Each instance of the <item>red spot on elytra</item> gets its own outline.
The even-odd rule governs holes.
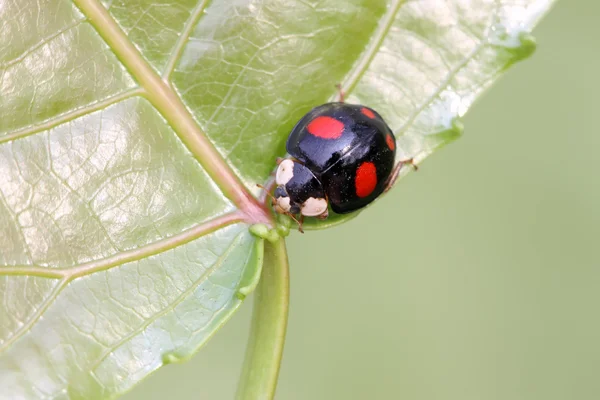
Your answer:
[[[369,109],[363,107],[361,110],[361,113],[368,117],[368,118],[373,119],[376,117],[374,113],[374,112]]]
[[[357,168],[355,179],[355,183],[356,193],[358,197],[363,198],[369,196],[374,190],[377,184],[377,173],[375,165],[371,162],[364,162]]]
[[[313,135],[325,139],[335,139],[339,138],[342,134],[344,129],[344,124],[341,122],[331,117],[325,116],[319,116],[310,122],[307,127],[308,132]]]
[[[395,148],[395,142],[391,135],[387,134],[385,139],[388,146],[392,152]]]

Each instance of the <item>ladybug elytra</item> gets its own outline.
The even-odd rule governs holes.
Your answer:
[[[358,210],[368,205],[392,185],[402,165],[413,161],[400,162],[395,168],[396,141],[393,132],[377,112],[368,107],[340,102],[333,102],[316,107],[302,117],[292,130],[287,140],[286,149],[291,157],[279,161],[275,176],[276,188],[273,199],[275,211],[290,216],[299,223],[301,232],[303,216],[327,219],[329,206],[334,213],[345,214]],[[300,215],[300,221],[296,220],[295,215]]]

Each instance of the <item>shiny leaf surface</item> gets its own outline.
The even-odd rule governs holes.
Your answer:
[[[335,84],[341,81],[351,101],[377,108],[398,135],[398,161],[412,156],[419,162],[436,149],[457,137],[462,129],[459,120],[479,94],[512,63],[526,57],[535,47],[528,32],[551,4],[550,0],[478,1],[393,0],[317,1],[176,0],[165,2],[142,0],[0,0],[0,323],[0,398],[106,398],[123,392],[163,364],[187,358],[216,332],[254,287],[262,264],[262,241],[248,233],[248,224],[270,221],[270,216],[252,196],[260,194],[254,183],[267,181],[276,156],[283,156],[287,134],[297,119],[311,108],[336,97]]]

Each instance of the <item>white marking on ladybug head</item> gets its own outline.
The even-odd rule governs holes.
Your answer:
[[[277,185],[285,185],[292,179],[293,175],[294,162],[289,159],[283,159],[279,165],[276,172],[276,176],[275,180]]]
[[[327,211],[328,204],[326,199],[322,198],[316,198],[310,197],[302,204],[301,209],[301,213],[306,216],[319,216]]]
[[[289,212],[291,208],[290,201],[290,197],[279,197],[275,200],[277,200],[277,202],[275,206],[275,210],[279,213],[281,214]]]

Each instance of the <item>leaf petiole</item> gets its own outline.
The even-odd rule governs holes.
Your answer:
[[[244,363],[235,399],[245,400],[270,399],[274,398],[284,346],[288,315],[289,301],[289,270],[285,242],[281,237],[273,242],[265,241],[264,260],[261,279],[255,292],[253,315],[250,336],[247,346]]]

